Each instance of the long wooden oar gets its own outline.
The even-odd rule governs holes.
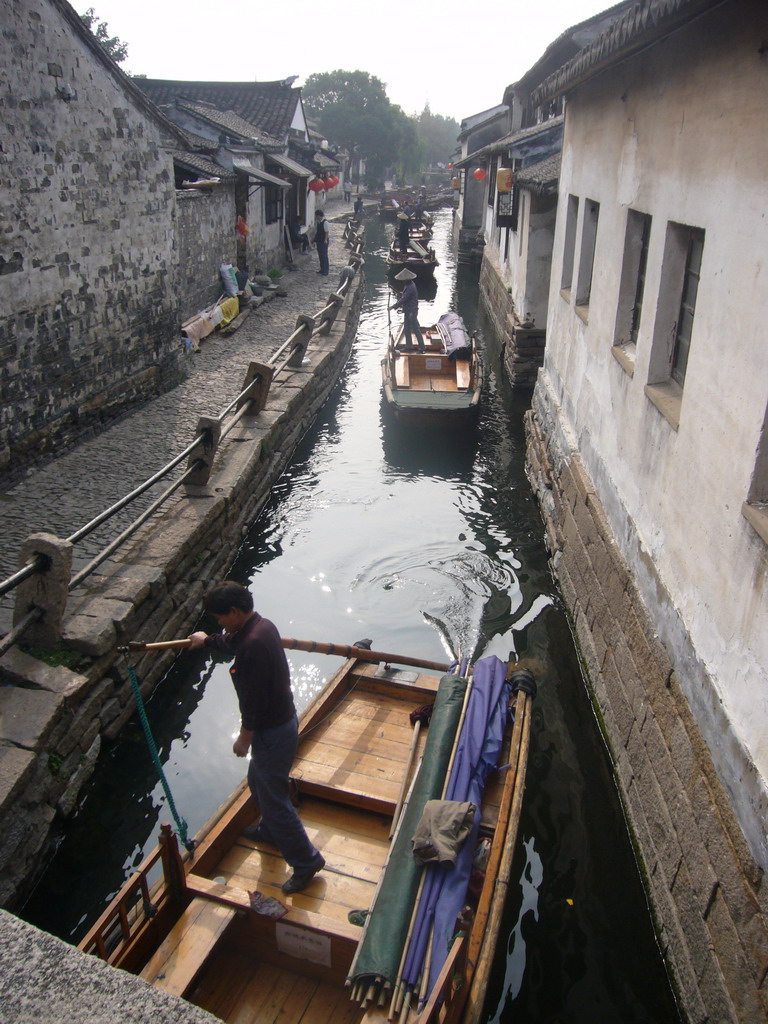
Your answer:
[[[343,645],[314,641],[306,641],[283,637],[282,642],[283,648],[357,659],[362,661],[392,663],[446,672],[449,667],[448,663],[431,661],[398,654],[370,650],[352,645]],[[146,643],[135,641],[117,649],[120,653],[185,648],[190,646],[191,640],[185,639],[161,641]]]

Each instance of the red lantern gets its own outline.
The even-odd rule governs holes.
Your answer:
[[[480,181],[484,180],[487,176],[487,172],[484,167],[478,167],[472,172],[473,176],[476,180]]]
[[[328,188],[335,188],[339,182],[338,178],[332,175],[328,180]]]
[[[310,191],[316,193],[324,189],[325,186],[323,180],[319,178],[316,178],[309,182],[308,187]]]
[[[450,162],[447,164],[447,168],[449,169],[453,169],[454,165],[454,164]]]

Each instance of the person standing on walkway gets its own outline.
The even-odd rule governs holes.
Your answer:
[[[311,842],[289,797],[289,775],[298,744],[298,723],[291,687],[289,667],[277,627],[255,611],[252,594],[237,582],[225,581],[214,586],[204,597],[204,608],[226,632],[209,635],[203,632],[195,632],[189,637],[192,649],[204,648],[234,659],[230,672],[239,702],[241,727],[232,749],[237,757],[251,755],[247,776],[251,794],[261,813],[261,822],[244,830],[244,837],[275,845],[294,872],[282,885],[283,893],[290,894],[304,890],[325,866],[324,858]]]
[[[398,300],[393,308],[402,308],[404,317],[405,350],[413,350],[412,335],[416,336],[419,351],[424,353],[425,349],[423,337],[418,320],[418,292],[414,282],[416,277],[415,273],[405,268],[395,276],[395,280],[406,281],[405,286]]]
[[[352,180],[346,179],[343,185],[343,194],[345,202],[350,202],[351,200]]]
[[[328,256],[329,234],[328,223],[325,218],[324,212],[321,208],[315,211],[315,224],[316,228],[315,241],[319,259],[320,269],[317,271],[324,276],[329,276],[329,263]]]
[[[354,214],[359,223],[363,220],[364,212],[364,206],[362,197],[358,195],[355,201],[354,206]]]

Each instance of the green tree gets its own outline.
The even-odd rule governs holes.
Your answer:
[[[403,166],[414,138],[407,124],[409,120],[401,109],[389,102],[383,82],[366,72],[337,70],[309,75],[302,89],[302,96],[309,115],[316,120],[320,131],[331,141],[366,159],[369,176],[376,179],[383,179],[385,168]]]
[[[428,165],[433,165],[439,163],[447,164],[455,150],[460,127],[459,123],[453,119],[439,115],[432,114],[428,103],[417,119],[416,124],[424,161]]]
[[[80,15],[81,20],[87,28],[91,31],[107,54],[117,63],[121,63],[128,57],[128,45],[115,36],[109,37],[107,23],[100,20],[96,14],[94,8],[89,8],[85,14]]]

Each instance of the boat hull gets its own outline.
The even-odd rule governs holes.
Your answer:
[[[453,356],[449,355],[445,334],[441,333],[440,325],[421,328],[425,343],[424,353],[407,349],[402,325],[390,342],[381,364],[384,405],[396,420],[415,426],[460,427],[471,422],[478,412],[483,380],[483,366],[481,357],[474,340],[467,335],[463,323],[459,320],[459,330],[463,332],[464,344]]]

